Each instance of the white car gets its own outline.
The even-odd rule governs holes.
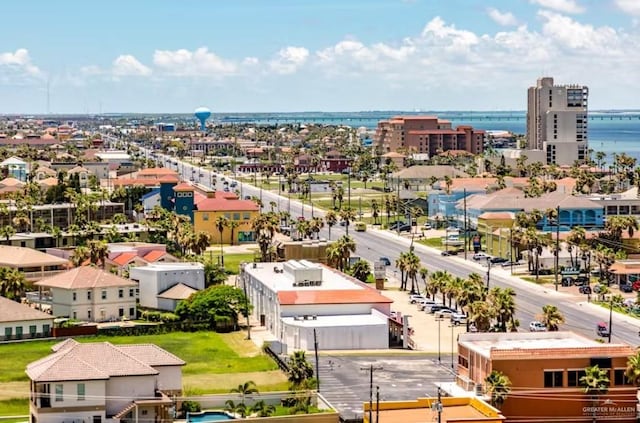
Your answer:
[[[532,321],[529,325],[529,330],[532,332],[545,332],[547,331],[547,327],[542,323],[538,321]]]
[[[445,317],[453,315],[455,312],[454,310],[448,309],[441,309],[443,310],[436,311],[434,314],[436,318],[445,318]]]
[[[462,324],[466,324],[467,320],[467,316],[463,313],[459,313],[455,312],[450,315],[450,317],[451,323],[455,326]]]
[[[427,223],[425,223],[423,227],[425,230],[429,230],[433,228],[432,227],[431,224]]]
[[[411,294],[409,298],[409,302],[410,304],[414,304],[423,300],[424,300],[428,299],[422,294]]]
[[[483,260],[487,260],[491,257],[490,256],[482,252],[478,252],[480,253],[475,253],[473,256],[473,260],[478,261]]]

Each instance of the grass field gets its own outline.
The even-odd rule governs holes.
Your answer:
[[[226,392],[249,380],[253,380],[261,391],[282,390],[287,388],[287,379],[272,360],[267,356],[251,341],[245,339],[246,333],[237,332],[226,334],[211,332],[175,332],[167,334],[157,335],[77,338],[78,342],[110,342],[114,344],[153,343],[176,355],[188,363],[182,369],[184,390],[187,395]],[[0,416],[22,415],[28,413],[28,404],[26,398],[29,392],[28,381],[25,370],[27,364],[49,354],[53,341],[34,341],[30,342],[0,345]]]

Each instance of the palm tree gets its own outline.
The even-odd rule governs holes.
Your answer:
[[[223,240],[223,231],[226,226],[227,228],[229,224],[229,220],[224,216],[218,216],[218,217],[215,222],[215,225],[218,230],[220,234],[219,242],[220,244],[221,263],[224,265],[224,261]]]
[[[628,381],[635,386],[640,386],[640,349],[637,349],[635,355],[629,357],[627,363],[627,367],[625,371],[625,375]]]
[[[305,352],[303,349],[295,352],[289,357],[288,364],[289,365],[288,378],[292,390],[298,390],[304,385],[306,381],[313,378],[314,372],[313,368],[306,358]]]
[[[333,210],[330,210],[325,213],[325,221],[328,227],[328,232],[329,241],[331,238],[331,229],[335,224],[336,226],[337,220],[338,218],[336,214]]]
[[[27,283],[24,274],[16,269],[3,267],[4,268],[0,268],[0,296],[14,299],[20,303],[22,293],[24,290]]]
[[[88,245],[89,251],[89,258],[92,264],[96,265],[100,264],[103,269],[105,266],[105,260],[108,254],[108,245],[103,241],[97,241],[91,240]]]
[[[542,313],[540,321],[544,324],[548,331],[559,331],[559,326],[565,322],[565,319],[563,315],[556,306],[552,305],[544,305],[542,308]]]
[[[366,282],[368,278],[371,273],[371,269],[369,263],[365,260],[360,259],[353,264],[349,269],[349,273],[355,278],[362,282]]]
[[[582,387],[585,394],[590,395],[594,406],[594,416],[595,414],[595,406],[597,406],[598,396],[605,394],[608,392],[610,381],[608,377],[608,370],[602,369],[601,370],[597,364],[586,368],[585,369],[585,373],[579,380],[579,382]]]
[[[232,400],[227,400],[225,403],[225,410],[231,414],[240,416],[242,418],[246,417],[247,413],[247,408],[245,404],[241,402],[240,403],[236,403]]]
[[[476,328],[479,332],[485,332],[490,331],[492,319],[496,316],[495,309],[487,301],[477,300],[467,305],[468,321],[474,324]]]
[[[419,257],[413,252],[413,247],[411,247],[409,252],[406,258],[406,279],[411,280],[411,288],[410,293],[416,293],[417,279],[418,274],[420,270],[421,265]],[[405,283],[404,290],[406,290],[406,281]]]
[[[247,395],[255,394],[259,393],[257,386],[253,381],[249,380],[240,385],[236,388],[230,390],[231,393],[239,393],[242,398],[242,402],[244,403]]]
[[[376,199],[372,199],[371,204],[372,218],[373,216],[374,221],[374,225],[378,225],[378,220],[380,209],[380,207]]]
[[[515,300],[514,300],[516,293],[512,288],[505,288],[493,287],[489,293],[488,299],[495,311],[494,312],[497,319],[497,325],[502,332],[507,332],[507,324],[513,329],[515,326],[514,315],[515,317]]]
[[[509,378],[501,372],[494,369],[484,380],[485,385],[487,388],[487,392],[490,396],[491,405],[495,407],[500,408],[511,391],[511,382]]]
[[[17,233],[14,227],[10,225],[6,225],[1,227],[0,228],[0,236],[6,239],[7,244],[9,244],[10,238]]]
[[[77,246],[74,251],[70,258],[72,264],[76,267],[80,266],[83,263],[90,258],[90,249],[85,246]]]
[[[264,400],[260,400],[255,403],[250,409],[250,413],[255,413],[257,417],[269,417],[274,414],[276,409],[274,405],[266,404]]]
[[[425,292],[426,294],[427,284],[427,278],[429,274],[428,268],[422,267],[419,269],[419,273],[421,280],[422,278],[423,283],[425,286]]]
[[[231,245],[234,245],[235,243],[235,231],[240,225],[241,224],[237,221],[233,220],[231,221],[229,221],[229,225],[228,226],[230,230],[230,235]]]
[[[356,216],[355,211],[347,207],[347,208],[340,210],[339,214],[342,221],[345,222],[345,232],[348,237],[350,222],[354,221]]]

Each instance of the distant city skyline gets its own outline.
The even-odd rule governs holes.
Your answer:
[[[54,114],[87,113],[189,113],[199,106],[209,107],[214,113],[391,110],[527,110],[527,89],[538,77],[552,76],[557,84],[584,84],[590,88],[590,109],[640,109],[640,57],[636,54],[640,39],[640,0],[328,0],[321,2],[275,0],[201,1],[114,0],[88,3],[79,0],[29,1],[7,0],[3,2],[3,24],[0,28],[0,113]]]

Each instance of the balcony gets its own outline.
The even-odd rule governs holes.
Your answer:
[[[32,282],[36,281],[65,272],[67,270],[48,270],[46,271],[37,271],[23,272],[24,275],[27,280]]]

